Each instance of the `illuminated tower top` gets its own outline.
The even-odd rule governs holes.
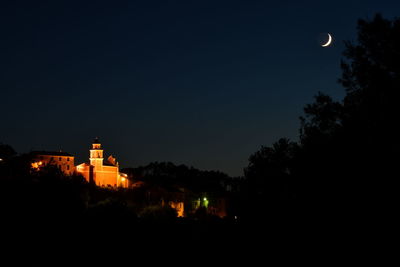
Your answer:
[[[92,149],[101,149],[101,145],[99,141],[98,137],[96,137],[93,142],[92,147]]]
[[[90,151],[90,159],[91,165],[98,166],[98,167],[102,166],[103,156],[103,150],[101,147],[101,145],[97,137],[96,137],[94,141],[93,140],[92,148]]]

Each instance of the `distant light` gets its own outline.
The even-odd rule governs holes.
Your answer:
[[[1,159],[0,157],[0,161],[3,161],[2,157]]]
[[[203,200],[206,201],[207,201],[207,198],[205,196]]]
[[[125,182],[126,179],[125,178],[121,178],[121,181],[124,182]]]

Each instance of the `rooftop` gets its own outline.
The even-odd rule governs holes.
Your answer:
[[[66,152],[58,151],[59,152],[55,151],[31,151],[33,152],[29,152],[33,155],[44,155],[61,156],[68,156],[73,157],[73,155]]]

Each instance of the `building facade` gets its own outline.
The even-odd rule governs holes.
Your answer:
[[[33,160],[31,164],[31,167],[35,169],[39,169],[47,165],[53,165],[58,167],[61,171],[67,175],[71,175],[74,174],[75,167],[74,164],[74,156],[70,154],[65,152],[38,151],[34,151],[30,153],[33,157]]]
[[[89,182],[101,187],[108,187],[115,188],[117,187],[128,188],[129,182],[126,174],[119,172],[119,164],[114,157],[110,156],[105,160],[103,154],[103,150],[101,145],[98,139],[96,138],[91,147],[90,152],[89,162],[80,164],[76,166],[76,172],[80,174]]]

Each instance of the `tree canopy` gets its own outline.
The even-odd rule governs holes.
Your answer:
[[[127,168],[122,171],[127,172],[132,179],[146,182],[150,186],[154,185],[161,186],[172,189],[173,188],[185,188],[195,192],[207,192],[205,191],[213,192],[224,191],[223,185],[226,181],[232,179],[224,173],[217,171],[204,171],[184,165],[176,165],[170,162],[152,162],[145,166],[141,166],[136,168]]]
[[[319,92],[315,97],[315,102],[304,107],[304,114],[300,119],[301,125],[298,145],[281,139],[270,147],[263,147],[249,158],[249,165],[245,170],[245,174],[253,193],[262,191],[275,192],[271,195],[277,195],[283,188],[275,180],[288,180],[286,176],[292,176],[294,195],[310,202],[335,205],[340,204],[351,206],[350,203],[377,203],[394,196],[394,178],[398,147],[397,139],[399,132],[396,123],[398,100],[398,91],[400,87],[400,19],[388,20],[378,14],[371,20],[358,20],[358,33],[356,42],[346,41],[341,64],[342,76],[339,80],[347,93],[342,101],[335,101],[329,96]]]

